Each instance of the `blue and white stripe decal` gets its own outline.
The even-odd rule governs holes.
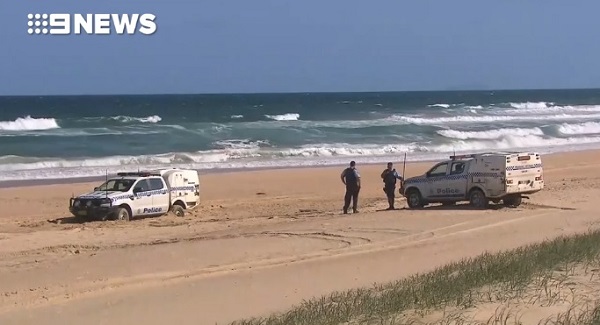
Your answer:
[[[452,180],[467,179],[470,177],[482,177],[499,178],[503,176],[499,173],[489,172],[474,172],[472,173],[455,175],[439,176],[427,178],[426,177],[409,180],[406,181],[405,184],[412,184],[433,183],[443,181]]]
[[[135,195],[129,194],[125,194],[117,196],[112,197],[111,200],[114,201],[120,200],[127,199],[131,198],[132,196],[139,197],[146,196],[163,195],[168,193],[169,191],[168,189],[159,189],[161,190],[156,190],[137,193]],[[182,186],[178,187],[171,187],[170,192],[183,191],[185,192],[190,191],[195,191],[195,186]]]
[[[173,187],[171,188],[171,192],[176,191],[193,191],[195,190],[195,186],[182,186],[178,187]]]
[[[167,194],[167,189],[159,189],[161,190],[156,190],[141,192],[134,194],[125,194],[113,197],[112,198],[113,201],[131,198],[132,196],[139,197],[146,196],[150,196],[162,194]]]
[[[537,168],[541,168],[543,164],[539,163],[537,164],[528,165],[518,166],[510,166],[506,167],[506,171],[511,171],[528,169]]]

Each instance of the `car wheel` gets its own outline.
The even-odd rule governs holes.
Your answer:
[[[179,205],[175,205],[172,207],[172,211],[176,217],[183,217],[185,215],[185,211],[183,207]]]
[[[470,205],[475,208],[480,209],[484,209],[488,207],[489,200],[485,197],[485,195],[482,190],[478,189],[475,189],[471,191],[470,196]]]
[[[503,199],[503,204],[508,207],[515,207],[515,208],[521,205],[522,201],[522,197],[519,195],[517,196],[513,196],[507,197]]]
[[[128,210],[125,208],[120,208],[116,211],[115,216],[115,220],[120,221],[130,221],[131,217]]]
[[[421,194],[418,190],[410,190],[407,197],[407,204],[408,204],[410,208],[419,208],[424,206]]]

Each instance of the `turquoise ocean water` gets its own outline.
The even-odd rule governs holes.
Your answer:
[[[401,161],[406,151],[409,161],[445,157],[454,151],[460,153],[499,150],[535,150],[551,152],[600,147],[600,90],[527,90],[520,91],[393,92],[389,93],[308,93],[284,94],[94,96],[0,97],[0,181],[98,176],[119,171],[167,166],[206,169],[261,167],[306,166],[344,164],[353,159],[359,163]]]

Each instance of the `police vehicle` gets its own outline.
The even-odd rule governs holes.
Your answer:
[[[505,206],[518,207],[526,195],[541,191],[544,187],[542,160],[539,153],[515,152],[492,152],[466,155],[450,156],[450,160],[439,162],[429,169],[425,174],[407,179],[402,183],[399,192],[405,197],[410,208],[421,208],[431,203],[454,204],[460,201],[469,201],[474,208],[487,208],[490,201],[498,204],[501,200]]]
[[[76,218],[107,220],[123,220],[128,221],[132,218],[143,216],[158,216],[172,211],[175,215],[180,217],[184,216],[185,210],[197,207],[200,202],[200,191],[199,176],[198,171],[174,168],[140,172],[119,172],[116,177],[108,179],[101,185],[97,187],[91,192],[71,198],[69,205],[69,210]]]

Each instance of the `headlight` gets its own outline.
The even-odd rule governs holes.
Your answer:
[[[73,206],[76,207],[78,207],[79,206],[81,202],[78,200],[74,200]]]
[[[109,198],[103,198],[105,199],[101,199],[100,204],[101,207],[110,207],[111,205],[112,200]]]

